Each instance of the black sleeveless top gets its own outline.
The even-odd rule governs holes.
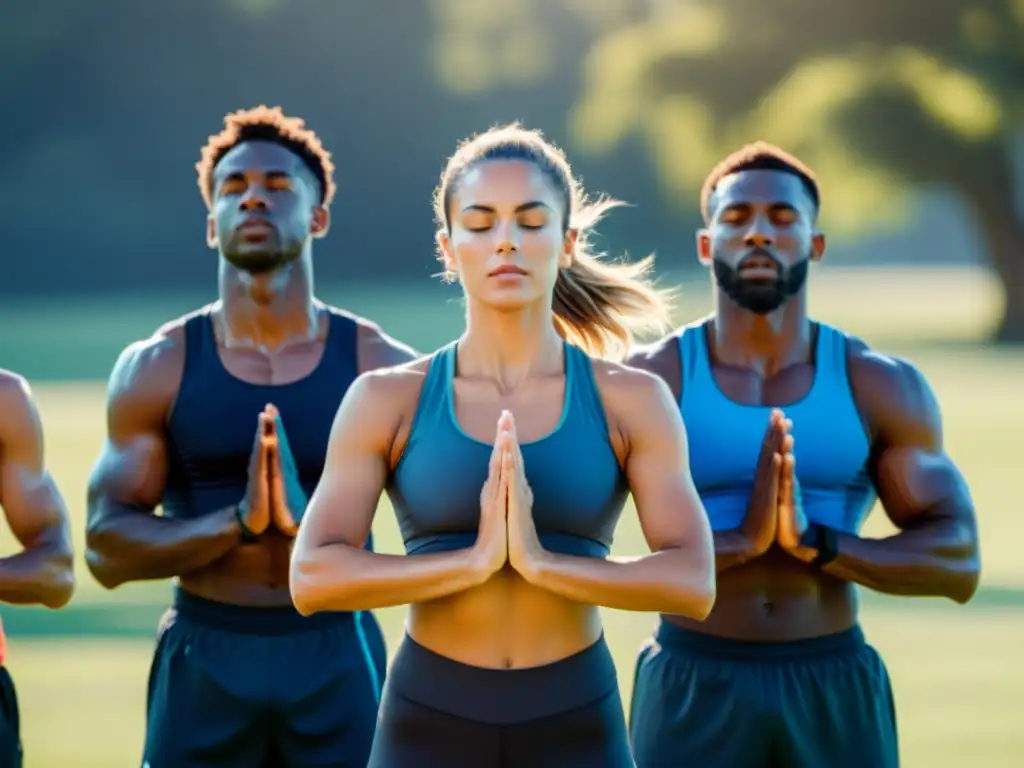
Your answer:
[[[344,395],[358,375],[357,348],[357,323],[351,315],[328,306],[330,324],[321,361],[307,377],[286,385],[261,385],[248,383],[231,375],[222,364],[214,336],[210,305],[193,314],[185,322],[186,350],[184,370],[179,392],[167,425],[168,453],[168,474],[162,501],[165,516],[176,518],[193,518],[239,503],[246,491],[249,461],[257,428],[258,415],[269,402],[279,409],[303,489],[310,497],[321,477],[332,423]]]

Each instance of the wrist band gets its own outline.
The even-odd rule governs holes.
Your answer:
[[[837,546],[837,532],[826,526],[811,522],[801,538],[802,544],[816,550],[817,554],[811,565],[817,568],[821,568],[836,558],[838,553]]]
[[[259,536],[249,529],[245,522],[245,518],[247,507],[244,501],[236,505],[236,517],[241,529],[241,540],[244,542],[250,542],[255,541]]]

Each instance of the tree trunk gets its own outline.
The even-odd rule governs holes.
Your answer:
[[[992,338],[996,343],[1024,344],[1024,222],[1015,205],[1015,195],[1012,160],[1007,149],[994,141],[991,152],[984,152],[986,168],[969,180],[963,180],[961,190],[967,197],[978,222],[991,264],[1003,286],[1005,298],[1005,310]]]

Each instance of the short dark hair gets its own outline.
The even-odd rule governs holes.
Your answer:
[[[707,177],[702,187],[700,201],[702,214],[706,222],[710,217],[710,200],[718,185],[726,177],[746,170],[771,170],[789,173],[797,177],[813,201],[816,211],[820,208],[820,193],[816,177],[813,171],[796,157],[773,145],[763,141],[759,141],[747,145],[732,153],[714,167]]]
[[[328,207],[333,199],[336,188],[333,178],[334,166],[328,152],[315,132],[305,127],[304,119],[286,116],[280,108],[261,105],[251,109],[237,111],[224,116],[224,129],[211,136],[201,151],[201,156],[196,166],[200,191],[208,208],[212,208],[213,186],[213,170],[226,153],[239,144],[250,141],[267,141],[279,144],[297,155],[319,182],[320,204]]]

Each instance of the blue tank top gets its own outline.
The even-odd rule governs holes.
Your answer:
[[[226,370],[218,353],[211,316],[212,306],[207,306],[187,319],[184,326],[186,345],[184,370],[179,390],[167,427],[168,453],[168,473],[162,503],[164,514],[173,518],[192,518],[237,504],[245,494],[250,460],[259,414],[269,402],[279,409],[302,488],[309,498],[320,480],[334,416],[346,391],[358,375],[357,350],[357,323],[351,315],[329,307],[329,326],[322,359],[308,376],[287,385],[256,385],[237,378]]]
[[[607,422],[589,357],[577,347],[565,344],[565,395],[561,419],[551,434],[521,446],[527,479],[533,494],[533,516],[540,541],[547,550],[570,555],[601,557],[608,555],[615,528],[629,491],[626,480],[610,441]],[[492,444],[469,437],[457,423],[452,391],[456,370],[456,343],[439,350],[430,362],[405,450],[388,482],[387,491],[397,516],[407,555],[467,548],[475,542],[480,518],[480,494],[487,477]]]
[[[814,382],[806,397],[791,405],[778,406],[791,421],[797,477],[801,486],[803,507],[809,520],[845,533],[857,533],[877,498],[866,468],[871,448],[852,394],[847,377],[846,335],[820,322],[816,346]],[[752,488],[757,460],[773,407],[738,404],[724,395],[713,378],[706,335],[706,320],[686,328],[679,338],[682,367],[682,393],[680,405],[689,438],[691,472],[714,531],[737,529],[744,517]]]

